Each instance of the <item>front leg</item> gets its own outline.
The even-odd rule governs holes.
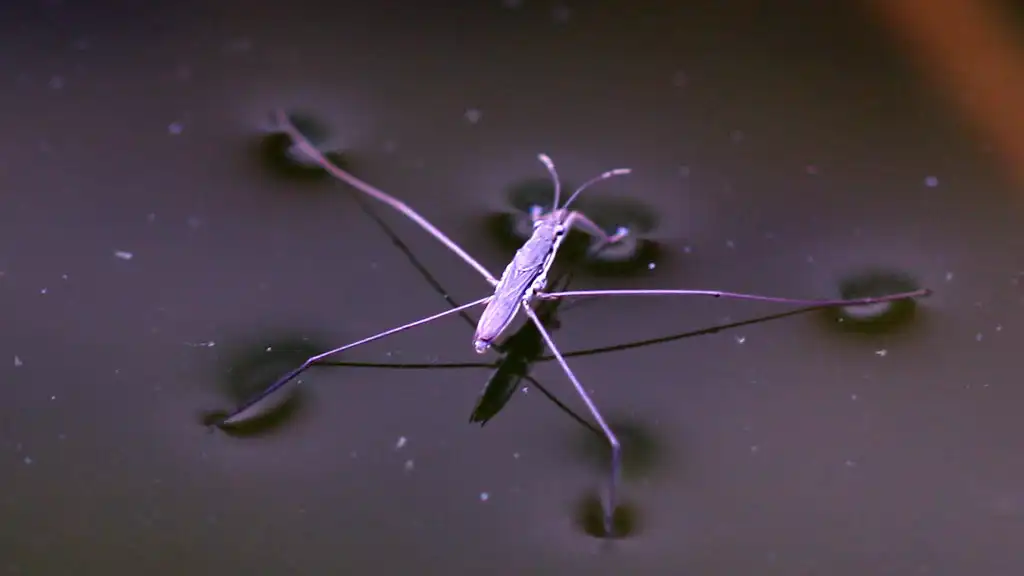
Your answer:
[[[628,229],[620,226],[614,235],[609,235],[599,226],[590,219],[583,213],[576,211],[572,211],[567,218],[565,222],[566,229],[571,230],[573,226],[579,226],[591,235],[596,236],[602,241],[602,245],[613,244],[622,240],[628,235]]]

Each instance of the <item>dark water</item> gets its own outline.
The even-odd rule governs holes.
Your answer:
[[[804,2],[681,3],[675,9],[642,2],[495,2],[380,3],[44,3],[2,10],[0,184],[0,572],[12,574],[526,574],[1018,574],[1024,567],[1024,474],[1018,367],[1024,274],[1020,205],[1001,167],[877,27],[855,8]],[[362,177],[412,204],[497,273],[510,254],[484,230],[487,217],[510,204],[505,191],[544,174],[535,154],[547,151],[572,183],[621,165],[635,174],[593,189],[593,197],[628,197],[660,218],[652,236],[665,250],[657,266],[627,277],[581,276],[574,287],[691,287],[834,298],[842,282],[869,269],[904,275],[936,291],[902,331],[865,334],[840,330],[816,316],[800,316],[646,348],[573,360],[573,367],[624,440],[628,465],[623,496],[636,515],[632,537],[609,542],[588,536],[577,523],[604,476],[602,445],[537,393],[519,394],[484,429],[467,422],[488,371],[321,368],[304,377],[303,394],[269,433],[233,437],[200,425],[202,413],[238,403],[247,373],[287,370],[296,355],[353,340],[446,308],[445,304],[341,187],[327,181],[276,174],[254,151],[277,105],[313,114]],[[565,312],[556,339],[566,350],[614,344],[782,311],[778,306],[700,299],[596,300]],[[451,319],[356,350],[348,361],[475,362],[467,326]],[[460,302],[485,295],[487,283],[414,225],[378,210]],[[534,375],[578,409],[583,407],[554,363]]]

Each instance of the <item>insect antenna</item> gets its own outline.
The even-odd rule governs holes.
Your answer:
[[[554,196],[551,211],[556,211],[559,207],[560,200],[561,182],[553,162],[548,155],[541,153],[537,157],[544,165],[552,178],[554,187]]]
[[[550,174],[554,184],[554,198],[552,207],[552,211],[562,208],[568,208],[571,203],[586,189],[597,183],[617,176],[626,175],[631,173],[631,169],[627,168],[620,168],[607,171],[589,180],[578,188],[573,193],[564,205],[560,205],[561,182],[552,159],[548,155],[541,153],[537,157],[544,165]]]
[[[577,197],[586,189],[599,182],[618,176],[627,175],[631,173],[631,169],[627,168],[620,168],[607,171],[589,180],[582,185],[571,195],[562,208],[568,208]]]

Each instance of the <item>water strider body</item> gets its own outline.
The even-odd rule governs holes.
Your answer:
[[[856,306],[926,296],[931,291],[921,290],[878,297],[840,300],[814,300],[773,297],[708,290],[665,289],[655,290],[625,290],[545,291],[547,276],[563,240],[570,230],[577,226],[602,240],[601,244],[615,243],[627,235],[628,231],[622,228],[610,236],[580,212],[569,210],[569,206],[583,190],[600,181],[631,172],[627,169],[608,171],[581,185],[563,206],[559,206],[560,183],[552,162],[545,154],[538,155],[554,181],[555,195],[551,211],[545,214],[540,210],[532,211],[534,230],[498,279],[456,243],[406,204],[335,166],[298,131],[282,111],[277,114],[279,125],[301,152],[313,159],[329,173],[358,190],[390,206],[420,226],[476,270],[492,287],[493,293],[476,301],[413,321],[311,357],[300,366],[284,375],[255,397],[218,422],[221,427],[228,427],[243,420],[249,411],[307,369],[327,357],[483,304],[487,306],[477,325],[473,340],[474,350],[484,353],[511,323],[520,308],[525,313],[584,403],[609,443],[611,451],[611,474],[603,516],[605,532],[611,536],[621,462],[620,443],[583,386],[574,374],[532,305],[536,299],[548,300],[584,296],[688,296],[699,295],[802,305],[833,306]]]

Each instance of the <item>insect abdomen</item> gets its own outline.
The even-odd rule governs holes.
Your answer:
[[[526,291],[541,272],[541,267],[533,266],[524,269],[519,266],[516,258],[508,265],[495,289],[494,296],[484,310],[479,320],[474,338],[474,346],[478,353],[483,353],[501,334],[513,320],[518,311]]]

